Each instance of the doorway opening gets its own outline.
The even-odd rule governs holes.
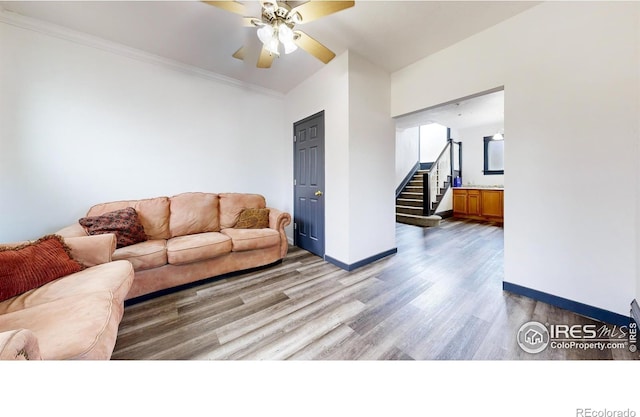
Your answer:
[[[503,199],[496,197],[504,194],[504,169],[498,169],[496,163],[504,164],[505,155],[504,114],[504,89],[500,87],[486,92],[401,116],[396,118],[396,197],[401,203],[397,204],[396,219],[403,219],[403,211],[411,211],[413,216],[417,216],[416,201],[428,194],[440,193],[436,214],[444,218],[454,216],[499,222],[503,221]],[[420,181],[422,174],[432,169],[429,152],[436,156],[438,147],[442,148],[446,142],[444,131],[448,140],[452,141],[452,154],[460,157],[451,159],[449,169],[456,174],[460,172],[460,178],[443,178],[434,191],[430,185]],[[471,209],[467,199],[454,198],[455,189],[483,189],[497,190],[487,194],[485,203],[486,213],[482,209],[483,196],[475,198],[476,191],[472,191]],[[422,222],[430,226],[438,226],[438,222]]]

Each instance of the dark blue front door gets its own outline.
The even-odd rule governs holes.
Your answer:
[[[319,113],[294,124],[294,197],[295,201],[294,208],[294,227],[295,245],[319,256],[324,257],[324,112]]]

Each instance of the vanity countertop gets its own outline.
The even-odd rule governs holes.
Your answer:
[[[486,185],[463,185],[460,187],[452,187],[455,189],[478,189],[499,190],[504,190],[504,186],[500,186],[494,185],[496,186]]]

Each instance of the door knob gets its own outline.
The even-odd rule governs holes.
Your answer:
[[[315,196],[321,196],[323,195],[322,191],[319,191],[319,190],[315,192]]]

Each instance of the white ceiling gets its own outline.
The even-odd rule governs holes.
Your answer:
[[[277,58],[270,69],[259,69],[255,66],[260,46],[254,29],[242,27],[240,16],[198,1],[0,1],[0,6],[6,10],[101,38],[247,83],[283,93],[287,92],[325,65],[302,50]],[[522,1],[389,1],[357,0],[354,7],[297,27],[323,43],[338,55],[348,49],[391,73],[502,21],[539,3]],[[243,43],[249,50],[244,62],[230,57]],[[260,6],[258,1],[243,1],[253,16],[259,16]]]
[[[400,117],[396,119],[396,128],[403,129],[434,123],[440,124],[453,129],[463,129],[492,124],[504,124],[504,89],[474,97],[459,100],[439,106]]]

